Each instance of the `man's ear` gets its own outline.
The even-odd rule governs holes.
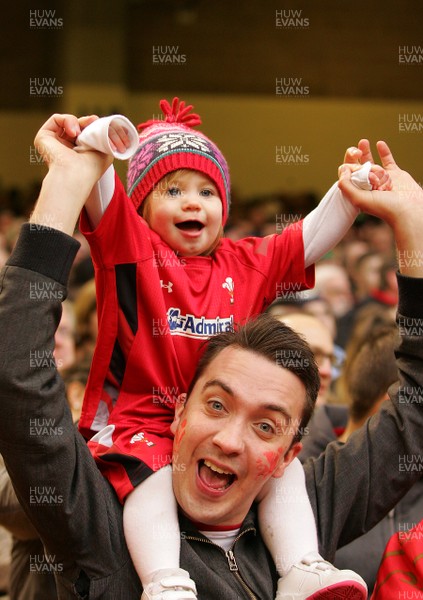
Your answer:
[[[187,393],[182,393],[184,394],[179,395],[175,403],[175,412],[174,419],[172,423],[170,429],[174,436],[178,428],[181,416],[185,407],[185,404],[187,400]]]
[[[283,476],[285,470],[303,448],[303,444],[301,442],[297,442],[292,445],[290,449],[280,458],[279,464],[271,477],[278,478]]]

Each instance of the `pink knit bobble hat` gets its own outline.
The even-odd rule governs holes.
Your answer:
[[[154,187],[166,174],[179,169],[190,169],[198,171],[208,176],[216,184],[223,206],[222,224],[226,222],[228,215],[230,203],[230,182],[227,162],[216,145],[202,133],[191,128],[202,123],[198,114],[191,113],[192,105],[185,106],[185,102],[175,97],[170,105],[168,101],[164,99],[160,101],[160,107],[164,116],[164,120],[150,120],[137,126],[140,132],[139,141],[139,147],[129,163],[127,178],[128,193],[138,210],[144,200]]]

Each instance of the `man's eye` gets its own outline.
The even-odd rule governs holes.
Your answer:
[[[218,411],[222,411],[223,409],[223,404],[220,402],[216,400],[212,400],[209,404],[209,405],[213,410]]]
[[[272,425],[266,422],[263,422],[258,424],[258,428],[264,433],[274,433],[275,430],[274,429]]]

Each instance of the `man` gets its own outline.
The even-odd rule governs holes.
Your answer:
[[[12,483],[0,454],[0,523],[11,535],[11,549],[2,543],[8,551],[8,567],[10,565],[7,588],[13,600],[34,600],[39,597],[45,600],[55,600],[57,595],[53,572],[41,573],[31,568],[30,560],[32,556],[43,555],[44,551],[43,545],[36,531],[17,500]],[[75,359],[75,348],[74,333],[75,321],[72,304],[66,299],[62,305],[63,309],[61,319],[55,334],[55,345],[53,354],[59,372],[63,373],[67,369],[71,367]],[[40,430],[49,425],[34,421],[33,432]],[[33,356],[34,361],[44,362],[44,357],[40,358]],[[73,413],[72,403],[68,393],[68,400]],[[44,291],[39,291],[40,296],[44,295]],[[38,291],[32,289],[33,295]]]
[[[60,598],[139,600],[141,589],[124,541],[121,507],[110,487],[98,471],[81,437],[75,432],[65,400],[63,385],[55,368],[31,368],[30,352],[51,356],[54,331],[60,317],[60,302],[77,244],[69,237],[87,195],[107,165],[107,159],[90,152],[81,155],[73,152],[72,138],[88,120],[73,121],[67,116],[55,115],[45,124],[35,140],[50,164],[36,209],[2,275],[0,283],[0,323],[3,341],[0,358],[0,383],[2,406],[0,425],[0,448],[21,502],[44,541],[48,561],[38,556],[33,565],[55,571]],[[199,371],[185,402],[180,405],[175,418],[174,491],[181,509],[182,550],[181,561],[198,583],[199,599],[274,598],[276,572],[255,526],[254,513],[247,512],[258,491],[272,477],[278,477],[301,448],[296,427],[289,426],[305,416],[307,395],[306,373],[297,376],[247,347],[223,346]],[[400,403],[395,399],[367,429],[358,431],[344,447],[330,446],[324,456],[306,466],[308,492],[317,518],[322,553],[331,559],[338,544],[351,540],[379,520],[419,476],[398,471],[398,453],[417,455],[422,451],[421,434],[423,415],[416,405]],[[394,228],[400,250],[419,251],[423,218],[423,199],[411,179],[398,169],[386,146],[379,147],[383,163],[400,184],[408,185],[418,198],[412,211],[402,210],[400,223],[395,219],[401,205],[396,194],[358,192],[351,187],[348,170],[343,173],[342,188],[362,207],[384,216]],[[414,321],[422,312],[417,298],[423,291],[423,268],[412,265],[403,268],[408,277],[402,278],[402,315]],[[418,343],[407,327],[399,362],[404,383],[423,382]],[[231,547],[224,551],[199,532],[203,526],[239,525],[243,522]],[[55,424],[57,435],[29,436],[29,421],[35,416]],[[47,299],[31,300],[29,291],[35,286],[48,290]],[[302,366],[311,358],[305,349],[299,355]],[[377,488],[388,479],[390,484],[380,492]]]

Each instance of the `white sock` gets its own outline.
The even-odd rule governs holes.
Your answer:
[[[172,569],[179,568],[180,548],[180,531],[177,512],[177,504],[173,493],[172,480],[172,467],[169,465],[157,471],[136,487],[126,499],[123,512],[124,532],[127,545],[134,565],[144,588],[150,583],[155,572],[162,569]]]
[[[284,576],[294,564],[298,562],[309,552],[318,552],[317,530],[314,517],[306,489],[304,471],[300,462],[296,457],[287,468],[281,478],[271,478],[266,486],[265,495],[259,502],[259,520],[261,533],[266,545],[272,556],[280,576]]]

